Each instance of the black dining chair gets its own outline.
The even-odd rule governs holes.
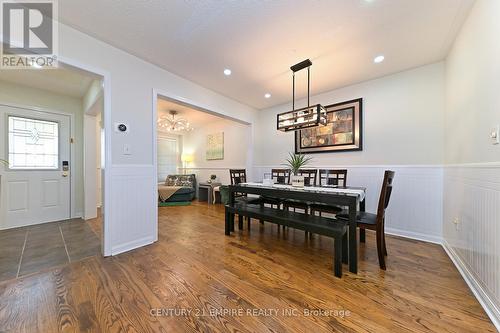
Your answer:
[[[389,204],[392,192],[392,185],[395,174],[394,171],[387,170],[385,172],[378,204],[377,214],[362,212],[357,212],[357,227],[364,230],[366,229],[375,231],[376,233],[377,250],[378,254],[379,265],[381,269],[386,270],[385,257],[387,255],[387,251],[385,237],[385,212]],[[340,220],[348,220],[348,212],[342,212],[335,217]]]
[[[229,170],[230,174],[230,177],[231,185],[237,185],[241,183],[246,183],[247,181],[246,173],[246,169],[231,169]],[[244,202],[250,204],[259,204],[261,200],[257,197],[248,197],[246,193],[235,193],[235,200],[237,201]]]
[[[329,187],[333,186],[340,187],[347,187],[347,170],[343,169],[336,170],[324,169],[319,169],[319,185],[323,187]],[[343,208],[341,207],[323,204],[313,203],[309,205],[311,211],[310,213],[314,215],[318,212],[320,216],[324,213],[336,214],[342,212]]]
[[[272,169],[271,172],[271,176],[273,180],[274,181],[278,184],[289,184],[290,182],[291,171],[288,169]]]
[[[236,185],[247,182],[246,169],[229,169],[231,185]],[[237,202],[255,205],[260,205],[260,197],[248,197],[246,193],[234,193],[235,202]],[[239,223],[238,225],[241,230],[243,221],[243,216],[239,215]],[[248,228],[250,230],[250,225],[251,219],[247,216]]]
[[[294,213],[298,209],[304,210],[304,214],[309,214],[309,206],[310,202],[307,202],[295,200],[284,200],[283,203],[283,209],[286,210],[293,209]],[[301,169],[303,170],[298,170],[297,175],[300,176],[304,176],[304,186],[311,187],[316,186],[317,174],[317,170],[305,169]]]
[[[273,183],[286,185],[290,183],[290,170],[288,169],[272,169],[271,174],[271,179],[275,182]],[[261,205],[267,204],[272,206],[270,207],[274,208],[281,209],[281,207],[283,200],[279,198],[272,197],[266,196],[261,196]]]
[[[271,169],[271,178],[274,183],[286,185],[290,183],[290,169]],[[260,204],[262,208],[266,204],[271,206],[271,208],[281,209],[282,204],[283,200],[282,199],[268,196],[260,196]],[[264,220],[260,220],[260,224],[264,224]],[[279,231],[279,225],[278,228]]]

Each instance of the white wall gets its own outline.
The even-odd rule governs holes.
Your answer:
[[[445,160],[447,164],[444,171],[444,212],[443,219],[444,245],[496,325],[500,330],[500,145],[492,145],[489,138],[490,129],[495,125],[500,123],[500,19],[500,0],[478,0],[475,4],[470,14],[454,44],[446,62]]]
[[[104,109],[104,102],[102,84],[101,80],[93,80],[82,100],[82,104],[84,115],[84,184],[84,212],[83,216],[85,220],[97,218],[97,208],[102,205],[101,190],[102,192],[101,179],[101,160],[100,156],[101,152],[101,132],[100,128],[101,124],[101,115]]]
[[[491,145],[489,135],[492,128],[500,123],[500,44],[498,35],[500,31],[500,2],[493,0],[479,0],[474,7],[470,16],[463,27],[446,61],[446,125],[445,156],[447,164],[489,162],[498,162],[500,158],[500,145]]]
[[[440,62],[336,90],[312,97],[311,102],[326,105],[363,97],[363,151],[313,154],[312,168],[348,168],[348,184],[352,186],[363,186],[367,187],[366,210],[375,213],[384,169],[391,169],[396,171],[394,194],[387,214],[386,227],[389,233],[440,243],[442,235],[442,171],[444,136],[444,64]],[[276,130],[276,114],[290,109],[292,105],[284,105],[260,111],[256,121],[254,154],[255,164],[253,172],[254,180],[259,180],[273,167],[280,167],[289,152],[294,152],[294,136],[293,132],[283,133]]]
[[[109,91],[110,100],[105,100],[111,107],[110,123],[123,122],[130,125],[129,134],[111,133],[107,132],[111,158],[105,166],[108,178],[104,180],[107,185],[106,190],[110,202],[104,202],[106,223],[105,228],[105,245],[104,249],[106,254],[115,254],[154,242],[157,238],[157,194],[156,190],[157,176],[155,172],[153,139],[155,131],[152,98],[154,89],[180,100],[189,100],[194,101],[210,110],[251,123],[254,117],[255,110],[173,74],[62,24],[59,28],[59,38],[60,60],[68,59],[71,65],[81,65],[108,73],[110,81],[106,83],[105,89]],[[122,153],[124,144],[130,145],[132,155],[126,155]]]
[[[96,166],[97,198],[96,203],[98,208],[102,208],[102,189],[103,191],[102,182],[102,163],[104,159],[102,156],[103,151],[102,146],[103,142],[103,138],[102,131],[103,133],[102,113],[99,113],[96,117],[96,125],[95,129],[96,141],[96,147],[95,151],[96,155]]]
[[[192,154],[194,158],[193,162],[189,162],[187,172],[196,174],[198,182],[203,182],[208,180],[212,174],[218,175],[216,181],[225,184],[230,184],[229,169],[247,169],[248,153],[251,148],[251,130],[250,126],[229,120],[220,118],[219,120],[204,125],[183,136],[183,153]],[[206,160],[205,152],[206,154],[207,135],[224,131],[224,160]]]
[[[84,203],[83,184],[83,119],[82,102],[80,99],[54,93],[38,89],[15,84],[9,82],[1,81],[1,72],[0,74],[0,103],[12,104],[22,106],[39,108],[51,111],[62,111],[73,115],[75,127],[72,134],[74,141],[72,147],[75,151],[75,160],[71,167],[72,175],[75,179],[75,204],[74,211],[77,216],[82,216]]]
[[[314,154],[314,163],[321,165],[406,165],[441,164],[443,160],[444,137],[443,133],[444,117],[444,63],[437,63],[358,84],[311,97],[311,104],[319,103],[326,105],[363,97],[363,151]],[[283,133],[276,130],[276,114],[291,110],[291,103],[260,111],[256,123],[254,158],[256,165],[275,165],[283,162],[287,154],[294,151],[294,132]],[[300,101],[296,105],[305,107],[306,101]],[[272,150],[268,145],[272,141]]]
[[[96,218],[97,216],[98,197],[97,168],[98,163],[96,150],[98,137],[96,134],[96,125],[98,121],[96,116],[84,114],[84,135],[85,139],[84,146],[84,212],[83,216],[85,220]]]
[[[97,100],[103,97],[103,84],[102,79],[94,79],[91,83],[82,99],[82,108],[85,113],[95,116],[103,110],[96,108],[95,104],[96,104]]]

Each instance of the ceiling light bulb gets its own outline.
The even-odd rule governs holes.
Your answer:
[[[269,93],[267,93],[263,96],[268,99],[269,98],[271,97],[271,94]]]
[[[231,75],[232,71],[229,69],[224,69],[224,75],[228,76]]]
[[[375,62],[373,63],[380,63],[384,61],[385,57],[382,55],[378,55],[380,56],[376,56],[373,61]]]

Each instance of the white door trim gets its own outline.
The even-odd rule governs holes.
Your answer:
[[[14,103],[8,103],[0,102],[0,106],[13,107],[11,108],[23,109],[33,111],[66,116],[70,117],[70,138],[74,138],[75,129],[75,125],[74,114],[67,112],[59,110],[42,108],[38,107],[30,106]],[[70,218],[77,218],[82,217],[82,212],[76,212],[76,181],[72,171],[70,171]],[[70,170],[73,170],[75,163],[75,150],[72,144],[70,144]]]
[[[112,132],[111,85],[111,73],[106,70],[88,65],[67,57],[59,56],[58,61],[64,64],[90,72],[102,76],[104,83],[104,108],[102,116],[102,120],[104,123],[105,154],[103,163],[104,169],[102,182],[103,188],[103,224],[102,251],[104,256],[110,256],[112,253],[112,245],[111,232],[113,228],[111,224],[112,218],[111,204],[111,179],[112,155],[111,151],[112,147]]]
[[[158,96],[161,96],[171,101],[190,106],[202,112],[233,121],[241,124],[248,125],[251,137],[249,143],[247,153],[247,159],[246,168],[249,179],[253,179],[253,138],[255,130],[254,123],[245,121],[240,119],[223,114],[213,110],[208,106],[196,101],[174,94],[164,90],[153,88],[152,93],[153,93],[152,104],[154,142],[153,143],[154,147],[153,152],[153,161],[156,175],[158,174],[157,165],[157,104]],[[157,189],[155,189],[156,193]]]
[[[154,173],[155,180],[154,185],[155,183],[154,190],[154,197],[157,198],[158,196],[158,173],[157,148],[158,150],[157,143],[158,138],[157,121],[157,108],[158,94],[159,94],[157,90],[153,88],[152,91],[152,121],[153,145],[153,155],[152,157]],[[158,209],[155,209],[154,215],[156,222],[154,226],[154,242],[158,241]]]

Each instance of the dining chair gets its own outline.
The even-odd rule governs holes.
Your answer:
[[[341,187],[347,187],[347,169],[330,170],[332,169],[319,169],[319,186],[324,187],[334,186]],[[336,206],[327,205],[323,204],[316,204],[315,203],[308,205],[310,206],[311,214],[314,215],[317,211],[320,216],[324,213],[336,214],[342,212],[343,208]]]
[[[288,169],[272,169],[271,172],[271,178],[276,184],[280,184],[287,185],[290,183],[290,170]],[[273,197],[265,196],[261,196],[261,205],[267,204],[271,205],[272,208],[275,208],[280,209],[283,201],[282,199]]]
[[[373,230],[376,232],[376,237],[379,265],[381,269],[386,270],[385,257],[387,255],[387,251],[385,237],[385,212],[389,204],[392,192],[392,185],[395,174],[395,171],[386,170],[385,172],[379,199],[377,212],[376,214],[364,212],[357,212],[357,227],[364,230],[364,229]],[[348,219],[347,211],[340,214],[337,214],[337,218],[344,221]]]
[[[303,170],[298,170],[297,175],[304,176],[304,186],[311,187],[316,186],[317,174],[317,170],[305,169],[301,169]],[[309,206],[310,202],[307,202],[295,200],[285,200],[283,203],[283,208],[286,210],[292,208],[294,212],[297,209],[305,210],[304,211],[305,214],[309,214]]]
[[[289,169],[272,169],[271,172],[271,178],[278,184],[289,184],[290,182],[290,177],[291,173]]]
[[[334,186],[345,187],[347,184],[347,170],[345,169],[329,170],[331,169],[320,169],[319,172],[319,185],[322,186]]]
[[[246,183],[247,181],[246,173],[246,169],[231,169],[229,170],[230,174],[230,177],[231,185],[237,185],[241,183]],[[247,197],[247,193],[235,193],[235,200],[249,204],[256,204],[260,203],[259,197]]]
[[[229,170],[230,174],[230,177],[231,185],[235,185],[246,182],[246,169],[231,169]]]
[[[271,178],[274,183],[286,185],[290,183],[290,169],[271,169]],[[281,209],[282,204],[283,200],[281,198],[277,198],[268,196],[260,196],[260,204],[262,208],[267,204],[271,206],[271,208]],[[264,220],[260,220],[260,224],[264,224]],[[279,232],[279,225],[278,230]]]
[[[230,169],[230,179],[231,185],[236,185],[247,182],[246,169]],[[237,202],[249,204],[256,204],[256,205],[260,204],[260,197],[248,197],[246,193],[234,193],[236,203]],[[243,217],[239,215],[239,228],[241,228],[243,221]],[[248,228],[250,228],[250,217],[247,218],[248,224]]]

